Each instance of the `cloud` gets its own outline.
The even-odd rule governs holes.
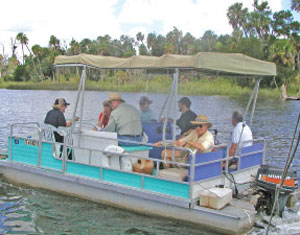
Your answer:
[[[121,34],[120,25],[114,13],[114,6],[118,0],[106,0],[102,1],[88,0],[83,1],[59,0],[44,1],[26,0],[17,0],[13,1],[2,1],[0,19],[1,24],[0,29],[0,42],[5,45],[6,53],[9,53],[10,41],[10,37],[15,37],[18,32],[22,32],[26,34],[29,39],[30,46],[37,44],[43,46],[47,46],[51,35],[54,35],[60,39],[69,42],[73,38],[79,41],[85,38],[95,39],[100,35],[109,34],[113,37],[117,37]]]
[[[172,30],[174,25],[185,33],[190,32],[196,37],[201,37],[205,31],[209,29],[218,34],[222,34],[231,33],[232,29],[228,22],[226,15],[228,7],[238,1],[234,0],[87,0],[83,1],[75,0],[46,0],[42,1],[30,0],[1,1],[0,28],[0,43],[5,45],[6,53],[9,53],[10,41],[10,37],[15,37],[18,32],[22,32],[26,34],[29,39],[29,43],[30,47],[35,44],[43,46],[47,46],[51,35],[54,35],[62,41],[70,42],[72,38],[79,41],[85,38],[95,39],[100,35],[108,34],[114,38],[119,38],[121,34],[127,34],[133,37],[140,31],[146,35],[150,32],[154,32],[164,34]],[[268,0],[273,11],[277,11],[282,9],[281,0]],[[252,11],[252,0],[238,0]]]
[[[150,24],[154,21],[162,21],[161,29],[158,33],[166,34],[168,32],[175,26],[179,29],[183,30],[183,32],[191,32],[194,36],[198,37],[202,36],[205,31],[210,29],[211,30],[218,34],[222,34],[231,33],[232,29],[228,22],[226,14],[230,5],[234,4],[236,0],[178,0],[128,0],[123,4],[123,8],[118,17],[119,21],[123,24],[129,24],[134,22],[138,22],[146,24]],[[273,11],[281,10],[281,0],[270,0],[269,3]],[[240,0],[244,6],[249,8],[249,10],[253,10],[252,1],[246,0]],[[151,33],[151,29],[147,31]]]

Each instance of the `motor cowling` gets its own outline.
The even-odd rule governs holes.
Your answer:
[[[284,169],[282,168],[269,165],[262,165],[258,170],[254,186],[255,187],[254,194],[258,196],[255,206],[255,210],[259,212],[265,210],[267,215],[271,215],[272,211],[272,207],[274,203],[276,191],[279,186],[280,185]],[[289,195],[293,192],[298,189],[298,183],[297,172],[293,170],[289,170],[286,178],[280,191],[278,202],[275,212],[278,212],[281,217],[285,207]]]

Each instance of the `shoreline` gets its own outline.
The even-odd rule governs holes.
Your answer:
[[[251,95],[252,88],[248,87],[243,87],[233,84],[229,82],[218,81],[214,82],[210,81],[192,81],[194,82],[179,84],[179,94],[184,95],[191,95],[212,96],[216,95],[228,97],[234,97],[246,95]],[[161,93],[168,93],[170,84],[167,82],[160,82],[154,81],[147,84],[144,82],[131,83],[121,85],[113,84],[110,82],[104,81],[102,82],[88,81],[85,86],[85,90],[90,91],[109,91],[130,92],[134,93],[138,92]],[[78,83],[74,82],[51,82],[47,81],[45,82],[4,82],[0,83],[0,89],[19,90],[65,90],[74,91],[78,90]],[[277,89],[265,88],[260,88],[259,96],[266,98],[280,99],[281,92]]]

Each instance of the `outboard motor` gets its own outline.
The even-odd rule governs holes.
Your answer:
[[[253,194],[257,194],[261,197],[259,197],[255,206],[255,210],[259,212],[260,211],[265,210],[267,215],[271,215],[272,211],[272,207],[274,203],[277,185],[279,185],[281,181],[284,169],[276,167],[269,165],[262,165],[258,170],[255,183],[255,193]],[[281,218],[289,195],[291,193],[298,189],[298,184],[297,171],[289,170],[286,178],[280,192],[278,200],[278,207],[275,209],[278,209],[279,215]]]

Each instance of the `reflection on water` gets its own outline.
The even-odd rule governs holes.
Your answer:
[[[58,194],[44,190],[37,190],[25,187],[18,187],[8,184],[4,179],[0,177],[0,210],[1,214],[0,229],[0,234],[33,234],[37,233],[64,234],[132,234],[141,235],[160,234],[214,234],[200,228],[170,220],[146,216],[83,200]],[[264,137],[267,141],[268,148],[267,155],[267,161],[277,165],[282,165],[285,160],[299,110],[299,102],[285,102],[278,100],[267,99],[258,101],[252,129],[255,137]],[[70,118],[73,110],[77,92],[71,91],[26,91],[0,90],[0,152],[6,149],[9,130],[7,125],[14,122],[43,122],[45,115],[57,97],[64,97],[72,104],[67,110],[65,116]],[[225,143],[230,143],[231,123],[231,115],[233,111],[243,111],[246,106],[248,97],[242,99],[230,99],[225,97],[213,96],[206,97],[202,96],[191,96],[192,110],[199,114],[207,114],[214,126],[219,130],[218,139]],[[108,92],[86,92],[85,103],[85,115],[83,119],[96,123],[98,115],[102,109],[102,101],[108,98]],[[300,231],[300,223],[297,219],[300,215],[298,204],[294,211],[285,212],[287,219],[278,221],[276,228],[272,228],[271,234],[298,234],[293,231]],[[158,116],[166,96],[161,94],[146,94],[153,100],[152,109]],[[138,109],[138,101],[141,94],[122,93],[122,97],[129,103],[135,105]],[[294,164],[296,169],[300,169],[300,159],[298,152]],[[254,229],[253,234],[264,234],[264,230]],[[265,226],[262,219],[261,223]]]

